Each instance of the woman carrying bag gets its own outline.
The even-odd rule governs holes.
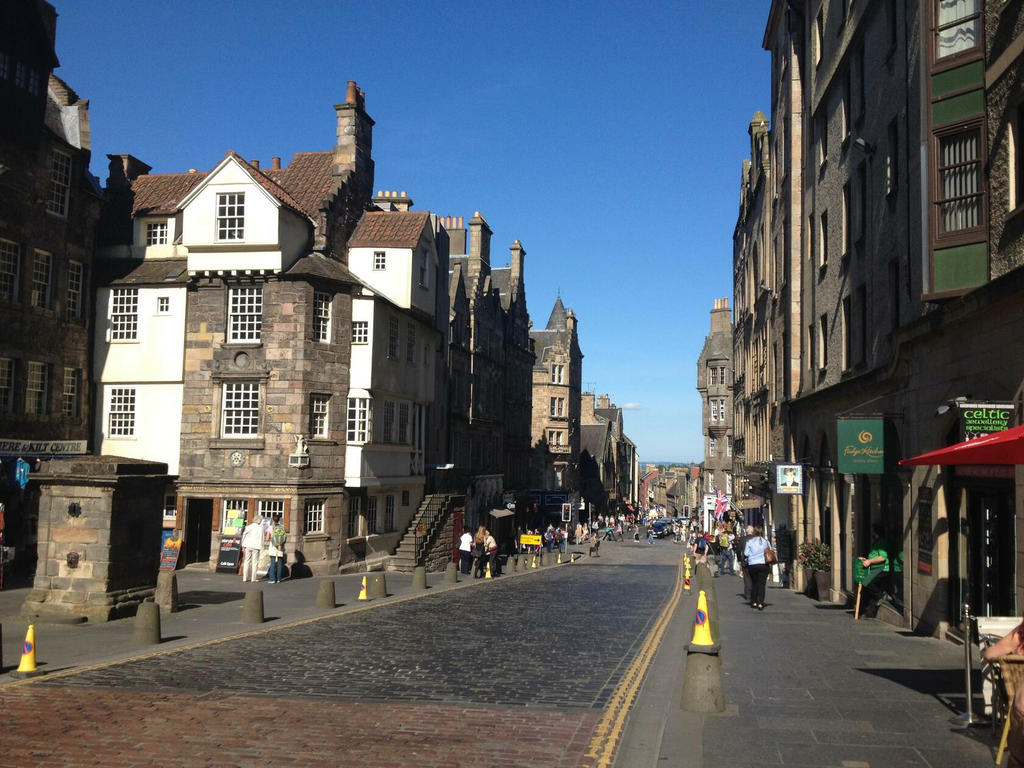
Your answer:
[[[755,526],[753,534],[746,543],[744,553],[747,563],[746,567],[750,574],[752,584],[751,589],[751,607],[760,610],[764,610],[766,583],[770,568],[770,564],[776,562],[776,554],[763,534],[763,528]]]

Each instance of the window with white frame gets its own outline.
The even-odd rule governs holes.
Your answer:
[[[392,493],[385,496],[385,504],[383,526],[384,531],[394,531],[395,497]]]
[[[386,269],[386,252],[382,251],[375,251],[373,255],[373,269],[377,271],[384,270]]]
[[[274,514],[279,514],[283,516],[284,510],[284,499],[260,499],[258,502],[258,517],[263,519],[270,520]]]
[[[561,418],[565,416],[565,398],[559,397],[552,397],[550,400],[550,417]]]
[[[979,126],[974,126],[938,138],[938,198],[936,202],[939,209],[939,235],[979,228],[983,223],[983,198],[984,192],[981,161],[981,135]]]
[[[177,506],[176,502],[177,498],[175,494],[164,494],[163,511],[163,518],[177,518]]]
[[[0,357],[0,413],[10,413],[13,409],[14,379],[14,360],[10,358]]]
[[[159,221],[155,222],[146,222],[146,246],[166,245],[168,242],[168,221]]]
[[[377,514],[377,497],[373,496],[368,496],[366,502],[366,534],[378,533]]]
[[[48,410],[48,399],[49,382],[48,367],[46,363],[29,361],[27,369],[26,404],[26,413],[33,414],[46,414]]]
[[[400,330],[399,321],[395,318],[390,318],[389,321],[388,348],[387,357],[391,359],[398,359],[399,349],[399,340]]]
[[[245,526],[248,516],[248,499],[232,499],[228,498],[223,500],[222,523],[222,530],[227,531],[233,529],[240,529]]]
[[[263,303],[262,287],[241,287],[228,289],[228,316],[227,320],[228,334],[227,338],[228,342],[260,342],[261,336]]]
[[[329,421],[329,402],[330,398],[328,395],[312,394],[310,404],[310,426],[309,430],[312,437],[324,438],[328,437]]]
[[[548,430],[548,442],[550,446],[565,446],[565,432],[561,430]]]
[[[726,456],[731,458],[732,454],[732,440],[728,436],[724,438],[726,451]]]
[[[395,411],[395,402],[391,400],[383,400],[383,410],[381,428],[381,440],[385,443],[393,443]]]
[[[116,288],[111,291],[110,300],[110,337],[112,341],[128,341],[137,339],[138,325],[138,288]]]
[[[348,443],[364,443],[369,440],[370,430],[370,398],[348,397],[347,439]]]
[[[49,192],[47,203],[47,211],[62,216],[67,215],[69,197],[72,173],[72,161],[71,156],[57,149],[51,149],[50,156],[50,169]]]
[[[165,296],[158,296],[157,299],[157,310],[158,314],[168,314],[170,311],[170,301],[169,297]]]
[[[325,499],[306,499],[303,524],[303,531],[304,535],[324,533]]]
[[[70,259],[68,266],[68,275],[66,295],[66,309],[68,318],[80,318],[82,311],[82,292],[84,269],[81,263]]]
[[[67,418],[74,418],[79,416],[80,410],[79,402],[81,373],[80,369],[64,367],[64,371],[62,397],[62,415]]]
[[[258,382],[230,382],[223,385],[222,427],[221,432],[222,437],[232,438],[237,437],[251,437],[259,435],[260,387]]]
[[[244,239],[245,193],[241,192],[233,193],[217,193],[217,212],[216,223],[217,241],[240,241]]]
[[[313,340],[319,342],[330,342],[331,318],[331,295],[324,292],[314,292],[313,326]]]
[[[352,344],[368,344],[368,321],[352,321]]]
[[[564,365],[552,365],[551,372],[551,382],[557,384],[564,384]]]
[[[415,348],[416,340],[415,327],[413,323],[407,323],[406,348],[406,358],[407,362],[415,362]]]
[[[409,444],[408,432],[409,426],[409,414],[410,412],[408,403],[400,403],[398,411],[398,432],[397,439],[400,444]]]
[[[354,496],[349,498],[348,503],[348,511],[347,528],[346,533],[348,538],[353,538],[359,535],[359,522],[361,514],[361,497]]]
[[[980,0],[937,0],[936,37],[936,60],[968,51],[978,46],[980,31]]]
[[[716,451],[717,443],[715,437],[709,437],[709,456],[716,456]]]
[[[136,389],[132,387],[113,387],[109,390],[108,401],[107,438],[131,438],[135,436],[136,409]]]
[[[718,421],[719,417],[718,410],[718,399],[711,399],[710,402],[711,411],[710,412],[710,421]]]
[[[20,257],[20,249],[18,243],[12,241],[0,239],[0,299],[11,301],[17,300],[18,292]]]
[[[32,295],[31,302],[33,307],[46,308],[50,307],[50,297],[52,277],[52,255],[42,251],[36,251],[33,268],[32,283]]]

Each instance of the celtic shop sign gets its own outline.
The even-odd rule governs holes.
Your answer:
[[[839,419],[837,423],[837,436],[838,472],[846,474],[882,474],[884,470],[884,423],[882,419]]]
[[[961,441],[967,441],[993,433],[1005,430],[1013,426],[1014,405],[1008,403],[958,403],[958,409],[960,417],[960,431]]]

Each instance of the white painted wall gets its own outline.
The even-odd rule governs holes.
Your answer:
[[[96,427],[94,443],[102,454],[164,462],[168,463],[168,472],[174,476],[179,472],[181,416],[183,396],[183,388],[180,383],[150,384],[139,382],[119,382],[98,387],[102,407],[100,420]],[[106,436],[108,425],[110,389],[115,386],[122,387],[134,386],[136,391],[135,438],[110,438]]]
[[[364,321],[369,323],[368,335],[369,341],[365,344],[351,344],[350,379],[350,388],[371,390],[373,380],[372,373],[374,348],[379,349],[380,340],[375,338],[374,307],[377,300],[373,297],[353,296],[352,303],[352,322]],[[387,337],[385,328],[385,335],[383,341],[385,346],[381,354],[386,354]]]
[[[409,308],[411,299],[411,276],[412,250],[407,248],[386,248],[361,247],[349,249],[349,269],[367,285],[399,306]],[[374,270],[374,252],[385,252],[385,270]]]
[[[178,285],[157,288],[143,287],[138,288],[139,307],[137,340],[108,342],[111,287],[103,287],[97,290],[96,313],[94,328],[94,359],[93,380],[99,382],[139,381],[144,382],[181,382],[183,377],[186,300],[186,287]],[[159,297],[168,297],[170,312],[160,314],[157,310]]]

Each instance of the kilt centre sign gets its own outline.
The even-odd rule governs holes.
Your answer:
[[[839,419],[837,423],[837,456],[838,472],[845,474],[884,474],[884,419]]]

